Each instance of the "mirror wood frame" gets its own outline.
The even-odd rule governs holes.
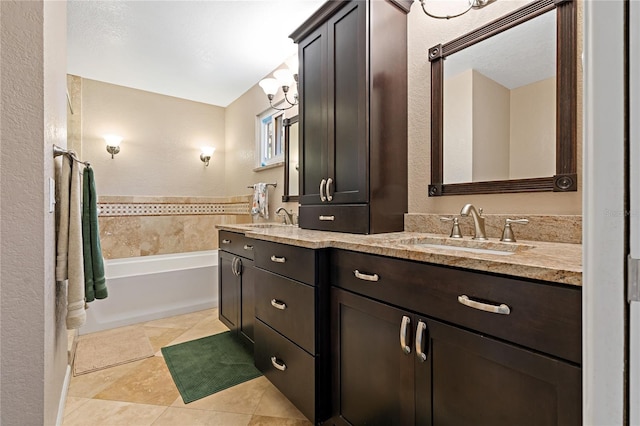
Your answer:
[[[290,129],[291,125],[299,121],[299,116],[298,115],[284,120],[284,150],[285,148],[284,157],[284,186],[282,200],[284,202],[292,202],[299,201],[299,195],[290,195],[290,172],[289,168],[290,164]],[[298,145],[299,143],[299,137],[298,139]]]
[[[576,8],[573,0],[537,0],[452,41],[432,47],[428,53],[431,64],[431,183],[428,189],[428,196],[554,191],[558,192],[577,191],[577,131],[577,64]],[[447,56],[549,11],[557,9],[556,65],[556,175],[548,177],[447,184],[443,183],[443,143],[444,115],[443,111],[444,61]]]

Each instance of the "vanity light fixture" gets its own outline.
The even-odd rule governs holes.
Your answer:
[[[112,134],[103,136],[106,143],[106,148],[107,152],[111,154],[111,158],[113,159],[115,154],[118,154],[120,151],[120,146],[122,139],[122,137],[115,135]]]
[[[274,78],[266,78],[260,81],[259,85],[268,97],[271,108],[281,111],[287,110],[298,104],[299,100],[297,91],[298,85],[298,60],[297,56],[295,56],[286,61],[287,68],[278,69],[274,73]],[[288,105],[281,108],[274,106],[272,102],[277,92],[279,87],[281,87],[284,95],[284,99]],[[296,91],[293,95],[293,101],[290,100],[288,95],[290,88],[295,82],[296,87]]]
[[[215,150],[215,148],[210,146],[206,146],[201,148],[201,151],[200,158],[205,164],[205,166],[208,166],[211,158]]]
[[[420,0],[421,5],[424,13],[430,17],[437,19],[449,19],[458,17],[463,15],[468,12],[472,9],[480,9],[497,0],[468,0],[469,5],[466,9],[459,13],[452,15],[438,15],[428,12],[425,4],[428,0]]]

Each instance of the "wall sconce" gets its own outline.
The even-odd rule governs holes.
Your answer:
[[[278,69],[274,73],[274,78],[267,78],[260,81],[259,85],[268,97],[271,108],[281,111],[287,110],[298,104],[298,95],[297,91],[298,83],[298,60],[297,55],[286,61],[287,68]],[[284,94],[284,100],[287,102],[288,106],[281,108],[275,107],[272,102],[277,92],[279,87],[281,87]],[[288,98],[289,88],[295,83],[296,87],[296,91],[293,95],[293,102]]]
[[[205,164],[205,166],[208,166],[211,158],[216,148],[208,146],[206,147],[202,147],[201,150],[200,158]]]
[[[118,154],[120,151],[120,144],[122,140],[122,137],[115,135],[105,135],[104,137],[106,144],[106,148],[107,152],[111,154],[111,158],[113,159],[115,154]]]
[[[427,11],[425,4],[427,0],[420,0],[421,5],[424,13],[430,17],[437,19],[449,19],[461,16],[463,15],[472,9],[480,9],[497,0],[468,0],[469,5],[466,9],[459,13],[452,15],[448,15],[442,16],[433,14]]]

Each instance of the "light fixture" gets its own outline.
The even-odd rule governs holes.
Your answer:
[[[298,104],[298,95],[297,91],[298,83],[298,60],[296,55],[285,62],[288,67],[279,69],[274,72],[274,78],[265,78],[259,82],[259,86],[263,89],[269,100],[270,106],[274,109],[281,111],[287,110]],[[273,106],[273,99],[281,86],[284,95],[284,99],[288,105],[282,108]],[[296,91],[293,94],[293,101],[291,101],[289,97],[290,89],[295,82]]]
[[[211,158],[215,150],[215,148],[210,146],[206,146],[201,148],[201,151],[200,158],[205,164],[205,166],[208,166]]]
[[[111,154],[111,158],[113,159],[115,154],[118,154],[120,151],[120,144],[122,140],[122,137],[115,135],[106,135],[105,134],[104,139],[106,143],[106,148],[107,152]]]
[[[428,0],[420,0],[421,5],[424,13],[430,17],[437,19],[449,19],[458,17],[465,14],[472,9],[480,9],[497,0],[468,0],[469,5],[466,9],[459,13],[452,15],[438,15],[428,12],[425,4]]]

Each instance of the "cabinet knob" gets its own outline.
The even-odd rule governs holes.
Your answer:
[[[222,244],[230,244],[231,242],[231,240],[227,239],[223,239],[222,242]]]
[[[244,245],[244,250],[252,251],[254,247],[251,245]]]

